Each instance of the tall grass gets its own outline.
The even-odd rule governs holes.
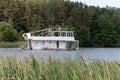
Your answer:
[[[86,62],[86,61],[81,58],[83,57],[77,57],[76,59],[72,60],[69,58],[65,59],[65,61],[55,60],[51,58],[47,61],[36,60],[32,55],[31,57],[27,57],[27,58],[23,60],[21,59],[17,60],[16,58],[10,58],[8,57],[4,58],[0,58],[0,80],[120,80],[120,64],[118,62],[114,62],[100,61]]]

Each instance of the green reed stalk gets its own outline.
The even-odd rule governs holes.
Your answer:
[[[6,57],[4,58],[0,58],[0,80],[120,80],[120,64],[117,62],[99,61],[96,60],[91,62],[86,62],[82,57],[78,56],[74,60],[69,58],[66,58],[64,61],[56,60],[50,57],[49,60],[45,61],[37,60],[32,56],[28,57],[24,59],[20,59],[18,60],[15,58]]]

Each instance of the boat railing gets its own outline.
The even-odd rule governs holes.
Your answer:
[[[44,30],[46,31],[42,31],[39,36],[46,36],[46,35],[48,32],[48,30]]]
[[[48,30],[46,31],[72,31],[66,28],[47,28],[45,29],[39,30],[31,32],[29,33],[34,33],[44,31]]]
[[[74,37],[74,31],[68,31],[63,28],[64,29],[58,28],[56,29],[52,28],[49,28],[41,30],[38,31],[30,32],[31,36],[50,36],[48,37],[53,36],[51,37],[56,36],[59,37],[57,36],[68,37]]]

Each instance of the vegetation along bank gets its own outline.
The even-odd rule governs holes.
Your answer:
[[[59,60],[55,60],[51,58],[48,59],[50,60],[45,61],[37,60],[32,56],[30,57],[28,57],[23,60],[24,59],[17,59],[8,57],[2,58],[0,58],[0,66],[1,64],[0,73],[0,79],[3,80],[120,80],[120,64],[117,62],[97,61],[87,62],[81,57],[76,56],[78,57],[76,59],[72,60],[68,58],[66,58],[64,62]]]

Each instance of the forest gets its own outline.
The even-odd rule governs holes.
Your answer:
[[[75,36],[76,39],[80,41],[79,42],[80,47],[119,47],[120,45],[120,8],[118,8],[107,6],[103,8],[102,8],[98,6],[97,7],[93,6],[89,6],[86,4],[81,3],[83,2],[73,2],[69,0],[0,0],[0,42],[4,42],[2,41],[8,42],[10,42],[23,41],[22,34],[26,32],[38,30],[46,28],[51,28],[58,27],[67,28],[73,30],[74,30]]]

